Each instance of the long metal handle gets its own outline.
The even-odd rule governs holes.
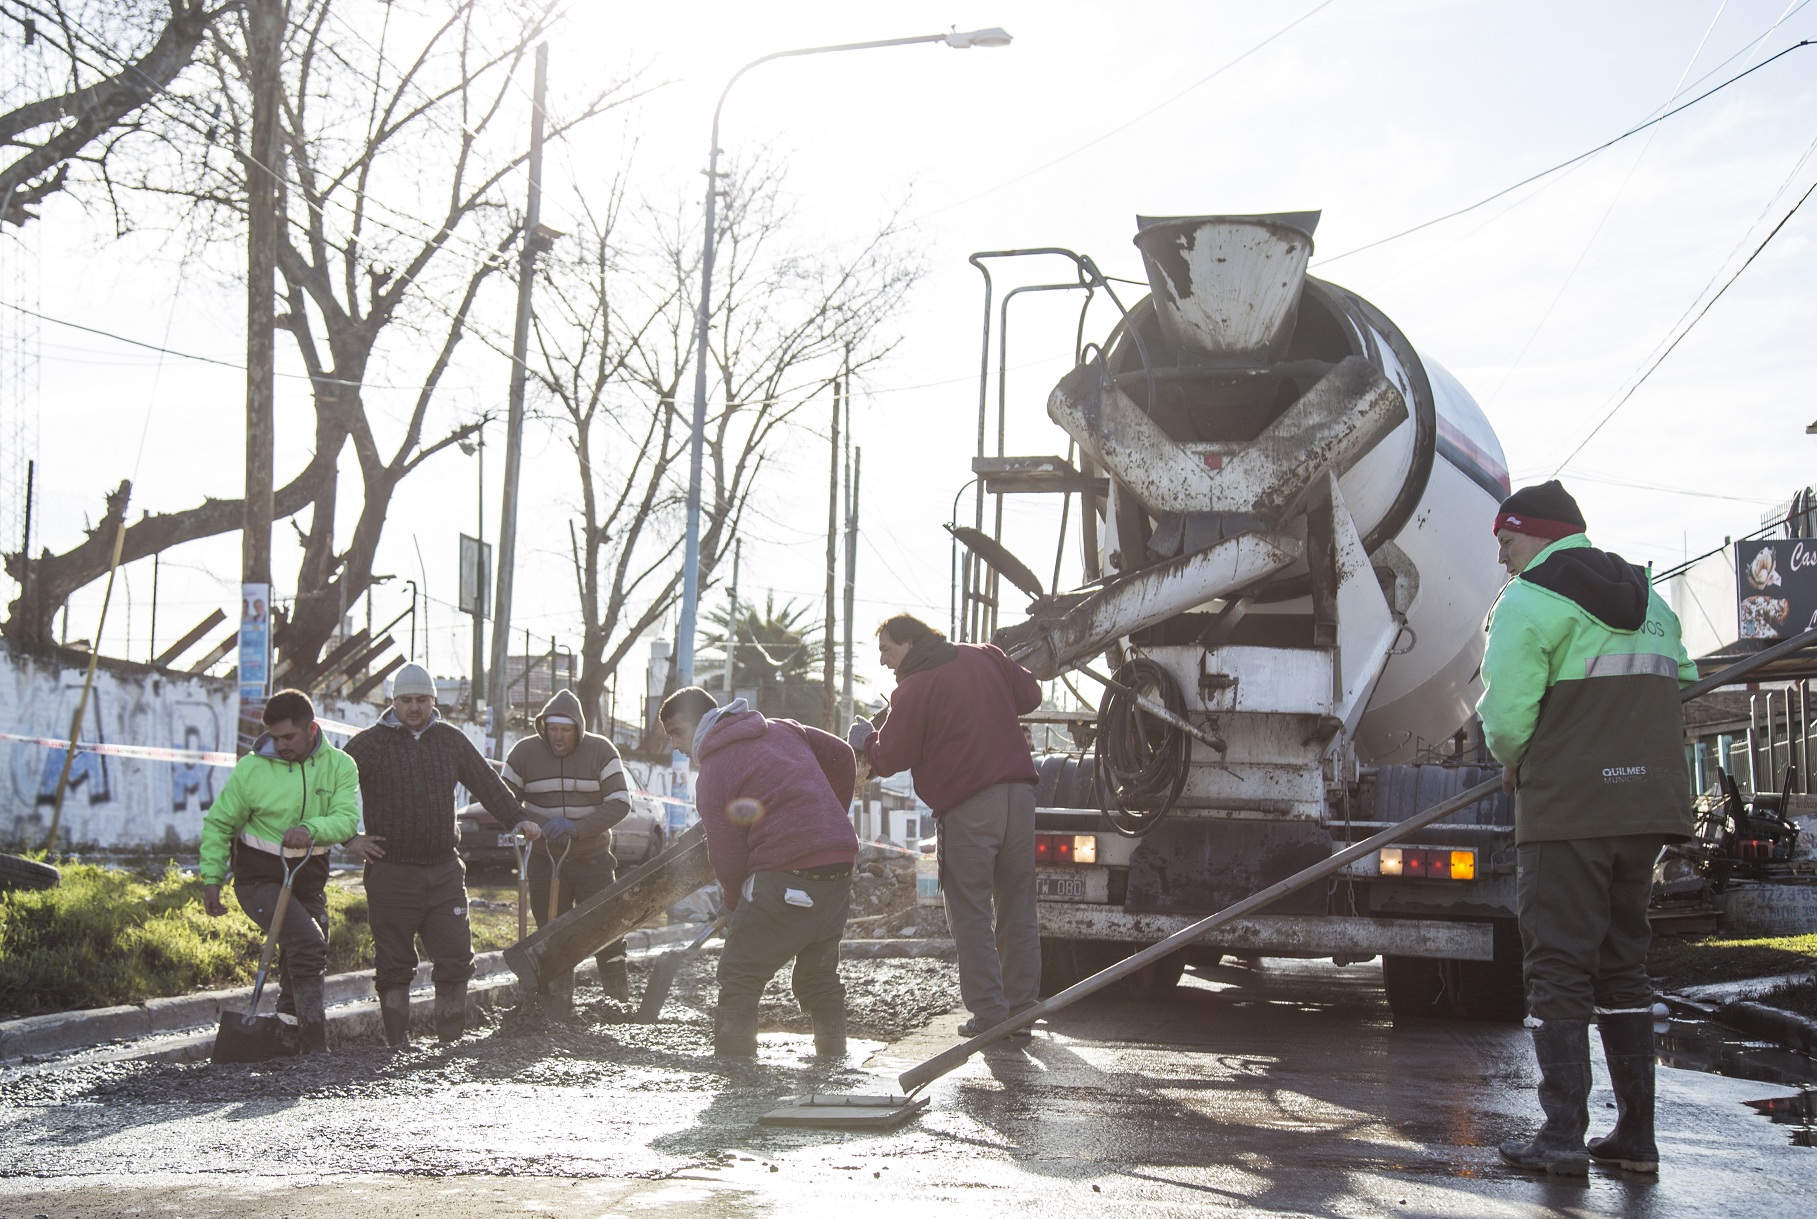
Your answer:
[[[529,937],[529,914],[528,865],[533,848],[531,840],[520,831],[514,831],[513,847],[518,863],[518,904],[519,942]]]
[[[248,1021],[256,1016],[292,893],[292,884],[296,873],[309,856],[306,850],[295,862],[286,864],[284,879],[274,908],[262,949],[254,985],[246,1015]]]
[[[974,1053],[1196,941],[1211,931],[1268,905],[1279,898],[1340,871],[1350,863],[1498,792],[1500,778],[1485,782],[1347,848],[1185,928],[962,1043],[952,1047],[899,1075],[899,1083],[905,1092],[913,1092],[964,1063]],[[1763,665],[1817,640],[1816,627],[1680,690],[1682,703],[1718,687],[1732,682]]]

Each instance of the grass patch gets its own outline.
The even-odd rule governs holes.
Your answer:
[[[1686,986],[1742,980],[1758,977],[1817,970],[1817,933],[1805,935],[1751,939],[1726,939],[1714,937],[1659,936],[1654,938],[1648,960],[1649,973],[1670,990]]]
[[[202,882],[172,863],[149,875],[81,863],[61,864],[62,884],[50,889],[0,891],[0,1019],[122,1004],[252,983],[263,935],[232,899],[230,884],[224,894],[230,914],[210,919],[201,905]],[[366,898],[357,874],[333,877],[326,890],[330,919],[328,972],[339,973],[372,968],[373,944]],[[488,904],[470,912],[476,953],[501,949],[517,941],[514,884],[472,886],[470,896]]]

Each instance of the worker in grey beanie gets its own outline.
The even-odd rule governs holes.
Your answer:
[[[458,856],[454,790],[461,784],[503,825],[514,825],[526,816],[521,806],[474,745],[458,729],[438,718],[434,680],[423,666],[408,663],[394,676],[392,704],[376,724],[351,737],[344,749],[360,770],[364,831],[347,844],[365,859],[365,880],[375,952],[375,983],[387,1042],[395,1047],[408,1043],[409,989],[418,964],[417,937],[434,963],[435,1027],[441,1041],[458,1040],[465,1031],[467,983],[474,969],[464,865]]]

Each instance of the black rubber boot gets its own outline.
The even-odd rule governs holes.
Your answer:
[[[626,958],[620,956],[608,959],[603,956],[597,959],[599,980],[606,997],[621,1003],[629,1003],[630,993]]]
[[[460,1041],[466,1031],[467,1011],[467,984],[465,980],[456,982],[435,982],[434,1020],[438,1039],[444,1043]]]
[[[312,977],[300,977],[293,980],[300,1052],[305,1055],[327,1052],[324,988],[324,978],[320,975]]]
[[[1625,1012],[1599,1016],[1598,1022],[1618,1112],[1616,1128],[1607,1136],[1588,1141],[1588,1154],[1600,1162],[1612,1163],[1623,1170],[1640,1173],[1658,1172],[1658,1153],[1654,1135],[1655,1059],[1653,1018],[1651,1012]]]
[[[816,1056],[821,1058],[843,1060],[847,1052],[847,1020],[845,1011],[842,1007],[819,1009],[811,1012]]]
[[[759,1011],[759,996],[749,996],[728,1001],[722,997],[716,1009],[715,1020],[714,1053],[716,1057],[755,1057],[757,1050],[757,1030]]]
[[[1591,1081],[1588,1044],[1588,1020],[1548,1020],[1531,1031],[1540,1074],[1538,1097],[1546,1119],[1540,1131],[1529,1141],[1509,1140],[1498,1148],[1503,1159],[1516,1167],[1543,1171],[1551,1175],[1587,1176],[1588,1164],[1584,1143],[1588,1122],[1587,1104]]]
[[[382,1021],[387,1045],[394,1047],[406,1047],[410,1044],[409,1033],[410,1011],[410,993],[408,987],[398,987],[381,991],[379,998]]]

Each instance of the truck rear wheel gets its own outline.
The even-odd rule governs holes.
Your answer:
[[[1511,919],[1494,920],[1494,958],[1489,961],[1383,956],[1383,977],[1389,1005],[1396,1019],[1450,1018],[1495,1022],[1517,1022],[1524,1015],[1524,994],[1521,969],[1521,949],[1517,922]]]

